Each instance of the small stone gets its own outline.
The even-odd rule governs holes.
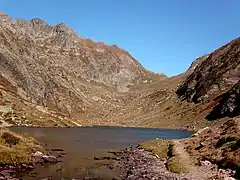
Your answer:
[[[44,155],[42,157],[45,162],[50,163],[56,163],[60,161],[54,156],[52,156],[50,155],[51,156]]]
[[[210,162],[206,160],[205,161],[201,161],[201,165],[207,166],[211,166],[212,165],[211,162]]]
[[[64,150],[60,148],[54,148],[50,150],[53,151],[58,151],[59,153],[59,151],[63,152]]]
[[[33,156],[38,157],[42,157],[43,155],[43,153],[39,151],[36,151],[33,155]]]
[[[1,176],[5,177],[9,177],[10,176],[10,172],[12,171],[6,170],[2,170],[0,173]]]

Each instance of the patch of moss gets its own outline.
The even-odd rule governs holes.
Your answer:
[[[154,155],[158,155],[159,157],[166,158],[167,160],[166,166],[169,171],[176,173],[188,173],[191,168],[190,162],[188,162],[176,153],[175,148],[174,142],[170,140],[166,140],[160,139],[158,140],[153,140],[145,142],[139,145],[139,147],[144,149],[144,150],[152,152]]]
[[[164,158],[168,158],[169,148],[172,144],[172,142],[168,140],[160,139],[158,140],[153,140],[145,142],[139,145],[139,147],[151,152],[155,155],[159,155],[157,156]]]

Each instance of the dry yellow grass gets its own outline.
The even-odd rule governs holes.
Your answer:
[[[37,144],[35,140],[34,139],[23,136],[20,135],[12,132],[7,129],[3,128],[0,128],[0,162],[2,162],[11,164],[26,163],[30,161],[30,154],[38,150],[42,150],[41,146]]]
[[[177,173],[185,173],[189,172],[190,168],[190,166],[187,162],[186,164],[186,161],[179,156],[177,155],[178,156],[174,156],[169,159],[168,160],[166,166],[167,164],[167,169],[172,172]]]

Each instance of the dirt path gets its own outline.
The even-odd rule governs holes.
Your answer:
[[[190,171],[188,172],[195,171],[197,168],[192,161],[192,159],[191,159],[189,154],[188,153],[184,148],[184,145],[182,141],[180,140],[175,140],[173,141],[174,143],[174,151],[175,155],[179,156],[183,165],[184,166]]]
[[[182,173],[183,176],[188,179],[193,180],[207,180],[212,178],[217,179],[224,179],[229,177],[228,174],[228,172],[223,170],[219,170],[217,166],[207,161],[204,162],[203,161],[201,166],[197,166],[194,164],[192,159],[188,152],[184,149],[184,143],[180,140],[174,140],[174,150],[175,155],[180,157],[180,159],[182,166],[184,166],[190,171],[187,173]]]

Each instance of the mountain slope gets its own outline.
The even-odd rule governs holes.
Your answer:
[[[212,53],[207,56],[195,69],[193,73],[189,75],[185,81],[179,86],[176,92],[180,98],[185,99],[190,102],[198,103],[213,102],[209,109],[213,108],[211,111],[206,117],[210,120],[221,118],[228,116],[232,117],[236,116],[240,114],[239,104],[240,104],[239,98],[240,98],[240,58],[240,38],[238,38],[218,49]]]
[[[215,96],[224,91],[232,87],[240,78],[240,38],[238,38],[218,49],[206,57],[201,64],[196,67],[194,71],[178,89],[177,94],[184,99],[186,99],[191,102],[198,103],[203,101],[211,97]]]
[[[195,60],[187,71],[177,76],[160,81],[156,81],[147,85],[140,86],[129,95],[124,106],[112,112],[108,117],[129,126],[137,126],[177,128],[181,127],[195,130],[213,124],[208,120],[223,118],[227,116],[235,116],[239,115],[239,104],[240,56],[240,38],[238,38],[218,49],[212,53],[203,56]]]
[[[164,76],[160,76],[150,72],[143,68],[140,63],[127,52],[115,46],[109,46],[102,43],[97,43],[90,40],[79,37],[74,31],[62,23],[52,26],[37,18],[33,19],[29,22],[22,20],[13,20],[2,12],[0,15],[0,68],[1,76],[8,81],[12,85],[19,96],[29,102],[46,107],[50,110],[60,112],[65,116],[83,119],[88,119],[100,118],[107,112],[109,108],[114,108],[118,102],[117,97],[123,93],[128,91],[137,84],[153,81]]]

